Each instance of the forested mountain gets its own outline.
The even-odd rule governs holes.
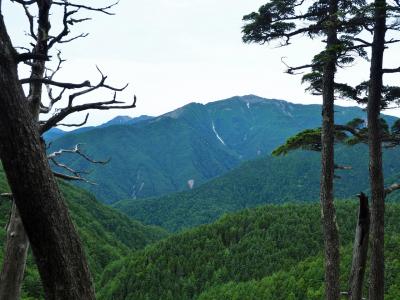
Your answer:
[[[109,203],[126,198],[141,198],[161,195],[198,186],[206,181],[223,174],[237,166],[243,161],[266,155],[292,135],[301,130],[320,126],[320,105],[301,105],[278,100],[266,99],[250,95],[209,103],[205,105],[193,103],[159,117],[148,119],[135,124],[123,124],[70,133],[54,141],[50,150],[71,147],[78,143],[84,144],[85,151],[91,156],[97,159],[113,158],[108,165],[94,168],[86,161],[72,157],[65,158],[67,163],[76,169],[93,169],[89,178],[99,184],[89,188],[100,200]],[[344,123],[356,117],[364,118],[365,114],[359,107],[336,107],[336,123]]]
[[[79,188],[60,182],[61,188],[70,210],[73,221],[77,227],[85,248],[88,258],[92,274],[96,282],[97,282],[102,271],[110,262],[117,260],[125,256],[132,250],[144,248],[148,244],[165,237],[168,234],[160,228],[145,226],[138,222],[132,220],[120,213],[99,203],[91,194]],[[28,259],[28,265],[25,276],[23,290],[23,299],[42,299],[43,297],[39,276],[31,255]],[[7,223],[10,212],[10,203],[6,200],[0,198],[0,264],[3,260],[3,253],[5,238],[5,227]],[[8,190],[3,171],[0,168],[0,194]]]
[[[318,204],[306,204],[300,205],[286,204],[281,206],[269,205],[254,209],[248,209],[238,213],[224,216],[214,224],[199,227],[168,238],[109,265],[103,273],[100,285],[99,299],[172,299],[255,299],[296,299],[303,300],[322,299],[324,282],[322,253],[323,243],[320,221],[320,208]],[[400,225],[398,218],[400,211],[400,204],[389,204],[386,211],[387,253],[386,258],[388,279],[386,289],[387,299],[394,299],[400,293],[400,264],[397,256],[400,245]],[[337,202],[338,220],[344,254],[342,285],[345,291],[348,277],[352,243],[355,227],[357,211],[356,202]]]
[[[168,195],[158,198],[124,200],[117,202],[113,206],[136,219],[140,220],[145,223],[158,225],[173,231],[214,221],[224,213],[268,203],[301,202],[319,201],[320,153],[308,151],[295,151],[283,157],[275,157],[267,156],[246,162],[237,168],[192,190]],[[351,166],[352,170],[336,170],[335,193],[337,198],[346,198],[353,197],[357,193],[368,189],[368,150],[366,145],[360,145],[352,147],[339,145],[336,152],[336,163],[340,165]],[[385,151],[384,168],[388,184],[400,176],[400,150],[395,149]]]

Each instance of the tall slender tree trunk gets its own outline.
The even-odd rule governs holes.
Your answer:
[[[363,192],[359,196],[360,203],[354,243],[353,250],[352,266],[349,283],[350,288],[349,290],[350,300],[362,300],[362,292],[367,259],[368,250],[370,218],[370,214],[368,202],[368,198]]]
[[[369,149],[369,159],[370,185],[372,198],[371,209],[371,264],[370,277],[369,300],[384,300],[384,213],[385,209],[384,196],[384,183],[382,163],[381,131],[380,120],[380,115],[382,92],[382,69],[386,28],[386,0],[375,0],[375,25],[371,59],[370,81],[368,103],[368,127]]]
[[[14,199],[19,211],[35,257],[46,295],[46,299],[66,299],[70,300],[81,299],[95,299],[93,285],[82,246],[47,160],[35,121],[30,111],[21,86],[18,81],[17,66],[14,57],[15,53],[5,27],[2,15],[0,17],[0,155]]]
[[[338,230],[336,222],[336,214],[334,204],[333,182],[334,176],[334,80],[335,76],[337,55],[334,47],[337,43],[337,29],[336,29],[338,5],[336,0],[331,0],[329,10],[329,23],[327,26],[327,42],[326,51],[327,55],[323,70],[323,94],[322,117],[322,128],[321,141],[322,145],[321,158],[321,182],[320,197],[322,209],[322,219],[324,236],[325,252],[325,287],[326,299],[331,300],[336,300],[340,298],[339,279],[339,239]]]
[[[7,230],[7,236],[3,267],[0,276],[0,299],[15,300],[20,299],[21,287],[25,268],[29,245],[29,241],[24,229],[18,210],[14,202],[12,203],[12,209]]]

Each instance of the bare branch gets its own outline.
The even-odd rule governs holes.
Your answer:
[[[352,170],[352,167],[350,166],[336,165],[335,163],[334,168],[334,169],[345,170]]]
[[[18,53],[15,58],[17,63],[26,61],[27,60],[33,60],[33,59],[37,60],[48,61],[50,58],[46,55],[31,53],[32,52],[29,52],[25,53]]]
[[[84,38],[88,36],[90,34],[88,33],[82,33],[80,34],[75,36],[69,39],[64,40],[60,40],[57,42],[61,44],[64,43],[68,43],[79,38]]]
[[[29,26],[29,32],[31,37],[35,40],[37,39],[37,37],[34,31],[34,17],[31,15],[27,5],[23,5],[23,6],[25,13],[26,17],[28,18]]]
[[[87,113],[85,118],[83,122],[76,124],[72,124],[58,123],[57,126],[75,127],[80,127],[86,124],[88,120],[89,114],[90,113]]]
[[[110,101],[98,102],[92,103],[88,103],[76,106],[69,106],[61,110],[56,114],[46,121],[40,128],[40,135],[47,131],[51,128],[55,126],[69,115],[73,113],[93,109],[101,110],[120,109],[127,109],[136,107],[136,96],[134,96],[134,100],[132,104],[124,104],[124,102],[119,101],[115,100],[115,94],[114,99]]]
[[[287,68],[286,74],[287,73],[291,75],[296,75],[304,73],[302,72],[296,73],[294,72],[300,70],[305,69],[312,68],[317,66],[320,64],[308,64],[300,66],[294,67],[289,66],[284,60],[287,57],[281,57],[281,61]]]
[[[69,181],[82,181],[92,185],[97,185],[96,183],[92,182],[81,176],[74,176],[68,175],[61,173],[53,171],[53,175],[57,178]]]
[[[128,85],[128,84],[121,88],[117,88],[110,86],[104,83],[108,77],[104,75],[98,66],[96,66],[96,68],[100,74],[101,78],[97,85],[93,86],[90,86],[90,88],[85,90],[80,91],[69,96],[69,100],[68,107],[72,106],[74,99],[81,96],[89,93],[93,91],[101,88],[105,88],[116,92],[120,92],[126,89]]]
[[[395,183],[391,185],[384,190],[385,194],[385,196],[386,196],[391,193],[395,191],[400,189],[400,183]]]
[[[80,9],[84,9],[86,10],[100,12],[109,15],[113,15],[115,14],[109,11],[109,10],[115,6],[120,2],[118,1],[110,5],[103,7],[96,8],[94,7],[78,4],[71,3],[66,1],[61,2],[59,1],[53,1],[53,5],[65,6],[72,7]]]
[[[61,100],[63,95],[66,90],[66,88],[62,89],[62,90],[58,95],[57,97],[54,97],[52,93],[52,89],[51,89],[50,85],[46,85],[47,90],[50,101],[49,105],[47,106],[41,104],[40,111],[40,113],[49,113],[51,110],[54,104]]]
[[[83,153],[80,147],[83,144],[78,144],[72,149],[61,149],[52,153],[47,156],[47,158],[51,160],[61,156],[62,155],[66,153],[73,154],[77,154],[86,160],[92,163],[97,164],[107,164],[110,160],[110,159],[103,161],[104,160],[99,161],[91,159],[90,157]]]
[[[8,200],[12,200],[13,196],[12,193],[2,193],[1,192],[0,197],[8,199]]]
[[[11,2],[16,2],[20,4],[25,6],[27,5],[31,5],[36,3],[36,0],[11,0]]]
[[[387,73],[396,73],[400,72],[400,67],[396,67],[398,68],[386,69],[382,69],[382,71],[384,74]]]
[[[84,174],[89,174],[85,171],[78,171],[64,164],[57,161],[56,158],[60,157],[64,154],[76,154],[83,158],[87,161],[94,164],[106,164],[111,160],[109,159],[104,161],[100,161],[94,160],[87,155],[83,153],[79,146],[82,144],[78,144],[72,149],[61,149],[48,155],[48,159],[56,166],[66,171],[72,175],[67,174],[58,172],[57,171],[53,171],[54,176],[65,180],[72,181],[83,181],[90,184],[95,184],[81,175]]]
[[[68,35],[70,31],[69,32],[68,21],[68,17],[78,12],[78,10],[67,11],[69,10],[67,8],[68,6],[66,1],[64,1],[64,7],[63,24],[63,28],[61,32],[56,36],[51,38],[50,42],[48,44],[48,49],[52,48],[55,44],[60,42],[64,37]],[[55,4],[54,1],[53,4]]]
[[[22,84],[39,83],[55,86],[67,89],[76,89],[86,87],[90,87],[91,85],[89,81],[87,80],[81,83],[67,83],[54,81],[46,78],[24,78],[26,79],[21,79],[20,82]]]

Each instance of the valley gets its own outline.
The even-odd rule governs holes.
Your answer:
[[[203,105],[193,103],[158,117],[118,117],[100,126],[83,128],[69,132],[53,129],[45,138],[52,143],[49,151],[72,148],[75,144],[82,144],[86,154],[96,159],[112,158],[107,165],[94,165],[71,154],[62,161],[76,169],[93,169],[88,176],[96,185],[81,183],[73,186],[63,181],[59,182],[84,245],[96,286],[98,299],[161,299],[176,300],[197,299],[201,300],[224,299],[321,299],[323,295],[323,244],[318,203],[319,195],[320,153],[312,151],[294,151],[285,156],[273,157],[270,153],[289,137],[301,130],[317,127],[320,122],[320,106],[294,104],[280,100],[271,100],[251,95],[223,100]],[[343,277],[340,282],[345,288],[348,276],[357,211],[355,194],[361,191],[368,192],[368,152],[365,144],[353,146],[336,144],[336,162],[352,169],[336,171],[335,192],[337,200],[337,207],[341,241]],[[400,244],[400,232],[398,195],[392,194],[387,209],[387,263],[392,267],[388,270],[387,299],[394,299],[400,293],[399,280],[400,268],[395,253]],[[44,295],[32,255],[28,259],[22,299],[43,299]],[[384,166],[387,185],[397,180],[400,174],[399,149],[385,149]],[[355,118],[365,118],[365,113],[358,107],[338,107],[336,108],[337,120],[343,124]],[[1,224],[4,228],[9,204],[3,199],[0,206],[2,213]],[[0,171],[0,193],[8,190],[4,175]],[[4,244],[5,232],[0,230],[0,241]],[[397,119],[386,116],[387,123],[392,124]]]
[[[101,160],[112,159],[107,165],[94,168],[86,161],[73,156],[64,158],[64,162],[76,170],[92,170],[87,177],[98,185],[86,186],[101,201],[108,204],[124,199],[153,197],[197,187],[209,180],[222,175],[239,166],[242,162],[259,157],[269,156],[274,149],[283,143],[289,137],[302,130],[320,126],[320,106],[295,104],[281,100],[266,99],[252,95],[248,95],[209,103],[205,105],[193,103],[158,117],[142,120],[134,124],[117,122],[115,126],[102,126],[86,130],[82,128],[53,140],[49,151],[74,147],[78,143],[82,144],[85,152],[95,159]],[[366,113],[358,107],[338,107],[336,109],[336,120],[338,124],[344,124],[355,118],[365,119]],[[389,123],[393,122],[395,118],[387,116]]]

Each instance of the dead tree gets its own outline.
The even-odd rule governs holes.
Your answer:
[[[7,235],[6,240],[6,247],[3,268],[0,275],[0,299],[20,299],[21,289],[29,245],[29,241],[24,229],[18,210],[15,206],[15,202],[12,202],[12,210],[10,216],[10,220],[6,228]],[[11,195],[1,195],[5,198],[7,198],[12,201]]]
[[[135,108],[136,96],[131,105],[117,100],[117,93],[123,91],[126,87],[116,88],[105,83],[107,78],[98,68],[100,79],[94,86],[87,80],[82,83],[59,82],[53,79],[64,63],[58,51],[58,62],[52,71],[47,65],[51,60],[50,52],[55,45],[69,42],[88,35],[83,33],[69,38],[71,26],[89,20],[87,17],[79,18],[74,17],[82,10],[111,14],[110,10],[115,4],[99,8],[62,1],[39,0],[35,1],[15,0],[24,10],[30,24],[29,35],[33,40],[32,49],[24,47],[24,53],[18,53],[9,40],[4,22],[1,15],[0,34],[0,42],[2,46],[0,53],[1,94],[0,103],[0,154],[9,183],[15,199],[8,228],[13,228],[14,236],[24,236],[24,226],[31,242],[47,299],[93,299],[94,295],[90,275],[81,245],[53,177],[57,177],[67,180],[86,180],[81,173],[57,162],[57,156],[66,152],[75,153],[94,163],[104,163],[99,161],[95,161],[84,155],[78,144],[73,150],[64,149],[47,157],[41,135],[53,127],[61,124],[64,119],[73,113],[94,109],[105,110],[117,108]],[[7,248],[1,280],[3,286],[13,285],[10,289],[19,291],[21,282],[12,278],[11,274],[16,274],[16,278],[22,278],[25,264],[26,255],[18,256],[18,261],[15,265],[8,259],[19,247],[17,239],[8,239]],[[53,6],[63,9],[62,29],[57,35],[50,35],[49,12]],[[109,100],[87,103],[79,103],[79,97],[100,89],[106,89],[113,93]],[[31,69],[31,77],[18,80],[17,63],[26,63]],[[62,168],[66,172],[50,172],[48,160]],[[88,121],[88,113],[81,124],[62,124],[66,126],[82,126]],[[29,94],[25,96],[21,87],[24,83],[29,85]],[[48,98],[43,100],[42,91],[45,86]],[[37,20],[33,15],[30,9],[37,9]],[[17,291],[14,298],[10,298],[11,293],[7,295],[8,299],[18,299]],[[18,216],[18,209],[21,213],[22,227]],[[46,115],[45,120],[41,120],[41,115]],[[35,31],[35,20],[38,26]],[[66,105],[55,108],[59,104]],[[37,213],[32,217],[32,211]],[[56,96],[54,91],[58,89]]]
[[[354,300],[362,300],[362,291],[367,260],[368,248],[369,237],[370,215],[369,207],[368,202],[368,198],[365,194],[361,192],[358,196],[360,201],[359,205],[358,220],[356,228],[355,237],[353,248],[352,266],[350,275],[349,284],[350,289],[349,292],[349,299]]]

